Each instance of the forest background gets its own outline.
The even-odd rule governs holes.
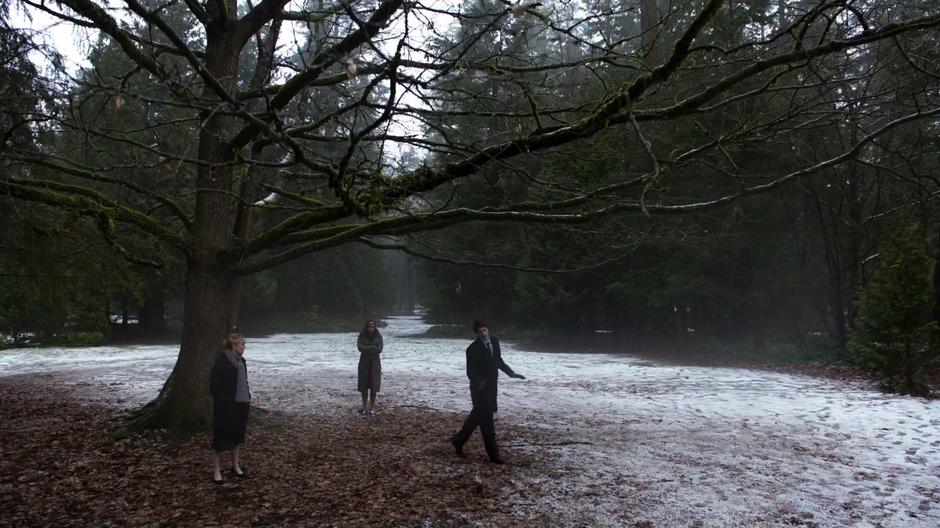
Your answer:
[[[822,1],[554,2],[527,5],[485,0],[450,6],[395,2],[306,2],[274,15],[287,2],[229,3],[244,19],[267,16],[239,51],[232,80],[241,102],[222,118],[193,94],[225,101],[226,88],[193,66],[211,55],[201,45],[215,17],[191,2],[126,2],[127,19],[113,29],[89,0],[47,4],[25,0],[0,7],[1,131],[0,328],[6,346],[182,339],[187,349],[187,285],[199,282],[197,271],[237,279],[235,306],[216,326],[236,321],[246,333],[349,331],[367,319],[422,310],[442,334],[469,336],[468,321],[484,317],[504,337],[628,351],[669,350],[706,357],[731,351],[760,359],[847,359],[880,370],[889,388],[923,392],[921,377],[935,361],[940,282],[937,269],[940,142],[940,23],[935,2]],[[227,186],[233,196],[223,227],[238,243],[218,249],[232,275],[213,273],[200,249],[215,248],[200,226],[212,224],[212,212],[186,200],[204,194],[212,164],[193,147],[210,126],[239,138],[258,135],[230,152]],[[11,22],[13,9],[50,11],[102,31],[88,45],[88,66],[72,71],[31,29]],[[292,99],[279,99],[298,73],[323,71]],[[257,256],[271,249],[270,257],[233,266],[235,250]],[[289,22],[297,22],[290,47],[278,39]],[[175,222],[194,235],[188,242],[165,227]],[[325,227],[315,233],[301,214],[316,214]],[[357,236],[335,235],[349,226],[376,229]],[[426,24],[422,50],[412,44],[419,23]],[[359,30],[361,47],[339,50]],[[280,113],[269,121],[264,104]]]

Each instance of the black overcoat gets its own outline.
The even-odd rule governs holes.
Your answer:
[[[363,393],[368,387],[368,382],[371,375],[372,384],[371,389],[376,393],[381,391],[382,369],[380,355],[384,347],[383,338],[377,329],[371,337],[364,329],[359,335],[357,339],[357,347],[360,352],[360,357],[357,371],[358,375],[357,390]]]
[[[513,370],[503,361],[498,339],[491,336],[492,356],[479,339],[473,341],[466,350],[467,368],[467,373],[470,383],[470,390],[473,406],[492,410],[497,408],[497,388],[499,369],[509,375],[514,374]]]
[[[214,403],[213,448],[218,451],[230,449],[234,446],[244,442],[247,423],[249,403],[236,403],[235,399],[238,373],[237,368],[222,352],[216,361],[213,367],[210,380],[210,390]],[[238,360],[245,364],[247,373],[247,361],[242,357]]]

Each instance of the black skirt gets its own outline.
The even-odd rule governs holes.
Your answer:
[[[225,402],[215,401],[214,406],[214,422],[212,448],[216,452],[231,450],[234,446],[244,444],[249,413],[250,403]]]

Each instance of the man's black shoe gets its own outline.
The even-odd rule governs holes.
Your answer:
[[[503,459],[497,456],[498,457],[492,457],[491,456],[490,461],[495,464],[501,465],[507,463]]]
[[[458,457],[464,457],[465,455],[463,451],[463,444],[458,441],[458,440],[455,434],[454,436],[450,437],[448,441],[454,446],[455,452]]]

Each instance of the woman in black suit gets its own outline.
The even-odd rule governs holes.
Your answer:
[[[244,477],[245,473],[239,465],[239,446],[244,443],[251,398],[248,382],[246,361],[243,356],[246,345],[236,326],[224,341],[224,349],[215,363],[211,374],[210,389],[214,402],[213,453],[212,457],[214,466],[213,479],[214,483],[223,483],[220,468],[220,452],[232,450],[232,474],[237,477]]]

